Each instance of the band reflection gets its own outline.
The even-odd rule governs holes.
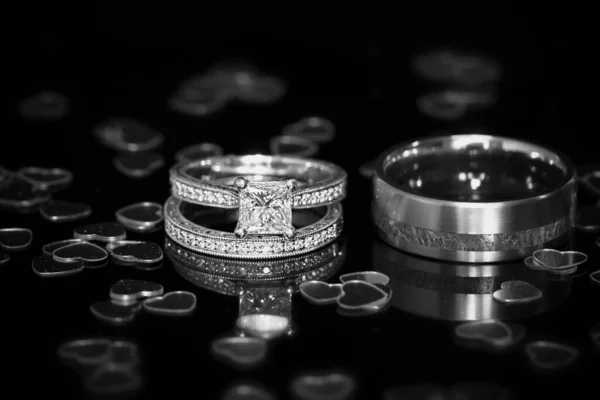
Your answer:
[[[326,280],[337,272],[343,264],[346,256],[344,237],[329,245],[309,254],[291,258],[271,260],[238,260],[213,257],[193,252],[178,245],[167,238],[165,244],[165,254],[172,262],[177,273],[190,282],[204,289],[230,296],[239,296],[239,309],[236,327],[240,335],[266,339],[276,338],[293,332],[292,315],[292,296],[297,290],[300,283],[307,280]],[[241,279],[240,275],[235,275],[235,271],[269,271],[262,274],[248,274],[251,278]]]
[[[486,264],[461,264],[444,262],[420,257],[398,251],[383,243],[376,241],[372,249],[372,259],[373,269],[388,275],[394,295],[391,302],[393,307],[415,315],[444,320],[465,321],[489,319],[510,320],[525,318],[553,309],[565,301],[571,293],[572,277],[557,278],[525,267],[522,261],[510,263]],[[494,300],[493,293],[501,288],[501,283],[513,280],[525,281],[537,287],[542,293],[542,298],[538,301],[526,302],[519,304],[504,304]]]

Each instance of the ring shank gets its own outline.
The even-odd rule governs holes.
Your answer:
[[[563,244],[569,239],[574,221],[576,198],[574,169],[567,158],[555,152],[537,145],[503,137],[480,135],[453,135],[428,139],[396,147],[381,155],[376,167],[373,185],[372,217],[382,239],[396,248],[429,257],[447,260],[470,262],[491,262],[509,260],[525,257],[538,248]],[[443,163],[443,155],[448,153],[459,154],[462,158],[461,163],[476,168],[477,164],[464,161],[475,156],[484,157],[489,154],[518,153],[526,163],[528,159],[540,161],[553,168],[554,178],[546,180],[547,188],[540,184],[537,191],[518,193],[507,199],[504,193],[493,193],[496,188],[494,178],[503,179],[508,175],[504,172],[511,165],[494,165],[495,171],[485,178],[491,183],[487,187],[490,200],[476,198],[478,186],[472,184],[465,190],[473,194],[470,201],[456,201],[447,197],[447,192],[430,194],[419,189],[428,183],[423,181],[432,176],[425,173],[413,180],[420,183],[412,186],[400,184],[397,176],[391,176],[388,172],[401,162],[417,172],[424,157],[438,156]],[[434,165],[439,170],[449,170],[446,181],[454,176],[466,176],[470,174],[458,169],[452,170],[453,165]],[[493,201],[494,197],[504,196],[502,201]],[[548,175],[542,175],[537,181],[541,182]],[[531,184],[531,178],[520,177]],[[442,188],[445,182],[436,187]],[[528,188],[535,187],[529,183]]]

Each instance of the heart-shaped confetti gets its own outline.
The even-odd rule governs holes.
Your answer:
[[[65,187],[72,182],[73,178],[72,172],[65,169],[59,168],[26,167],[17,171],[17,175],[23,179],[29,182],[33,185],[41,189],[49,189],[57,187]]]
[[[374,271],[360,271],[356,272],[344,274],[339,277],[340,281],[344,283],[350,281],[364,281],[370,283],[374,285],[388,285],[390,280],[388,276],[380,272]]]
[[[132,304],[124,303],[112,300],[108,300],[91,304],[90,309],[91,313],[97,318],[102,321],[114,325],[121,325],[129,323],[133,321],[136,315],[141,310],[141,304],[137,303]]]
[[[578,266],[563,268],[551,268],[536,261],[532,255],[524,259],[524,264],[529,268],[535,270],[545,271],[550,273],[556,275],[564,276],[573,274],[573,273],[577,272]]]
[[[64,263],[55,261],[52,256],[46,255],[36,256],[32,261],[31,266],[35,274],[41,277],[59,277],[73,275],[79,273],[84,269],[84,265],[78,262]]]
[[[21,250],[25,249],[31,245],[33,238],[33,234],[30,229],[24,228],[14,227],[16,228],[4,228],[0,229],[0,248],[9,251],[14,251]]]
[[[354,317],[354,318],[371,316],[372,315],[379,314],[388,310],[390,306],[389,302],[376,306],[365,307],[361,309],[346,309],[338,306],[337,313],[344,317]]]
[[[589,276],[592,282],[593,283],[599,286],[600,286],[600,270],[593,272],[592,271]]]
[[[364,281],[348,281],[343,283],[342,290],[344,294],[337,299],[337,304],[344,309],[354,310],[367,308],[378,307],[386,303],[389,299],[387,293],[379,287]]]
[[[498,320],[491,319],[489,320],[483,320],[468,322],[456,326],[455,333],[459,338],[471,340],[481,340],[494,346],[503,347],[507,346],[513,343],[513,335],[512,331],[508,325]]]
[[[282,135],[299,137],[316,143],[327,143],[334,140],[336,131],[334,124],[329,120],[321,117],[311,116],[302,119],[292,124],[285,126],[282,131]]]
[[[413,62],[413,71],[418,75],[427,80],[452,83],[469,86],[481,86],[498,80],[501,75],[501,69],[497,63],[482,56],[471,54],[463,54],[453,50],[442,50],[440,51],[434,51],[422,54],[415,58]]]
[[[317,305],[330,304],[334,304],[343,293],[341,284],[329,284],[324,282],[311,280],[303,282],[299,285],[299,291],[302,296],[310,302]]]
[[[449,97],[446,92],[440,92],[438,93],[431,93],[420,96],[417,100],[417,106],[421,113],[427,116],[440,120],[450,121],[462,118],[468,112],[468,104],[459,101],[455,98]]]
[[[85,218],[91,215],[92,209],[89,205],[82,203],[75,203],[58,200],[53,200],[41,205],[39,210],[42,217],[51,222],[64,222],[80,220]]]
[[[18,111],[23,118],[33,120],[57,120],[65,117],[69,111],[69,102],[66,96],[60,93],[48,91],[44,91],[26,98],[19,104]]]
[[[2,265],[6,263],[10,260],[10,258],[8,254],[0,250],[0,265]]]
[[[144,178],[151,175],[156,171],[163,167],[165,162],[163,157],[159,154],[154,152],[143,152],[141,153],[122,153],[114,159],[114,165],[117,170],[127,177],[136,178]]]
[[[546,341],[536,341],[527,344],[525,347],[525,351],[530,361],[533,365],[535,367],[542,370],[555,370],[567,367],[575,361],[579,354],[578,350],[570,346],[554,342]]]
[[[541,291],[536,287],[528,282],[517,280],[512,280],[501,283],[501,289],[497,290],[493,293],[493,299],[501,303],[509,305],[516,304],[527,304],[541,299],[543,295]]]
[[[112,118],[95,129],[95,134],[99,141],[106,146],[120,151],[133,152],[140,152],[153,150],[161,146],[164,141],[164,136],[155,130],[131,118]]]
[[[107,223],[100,223],[78,228],[74,230],[74,237],[85,240],[93,240],[105,242],[109,242],[118,241],[126,239],[126,231],[121,224],[109,222]]]
[[[117,242],[109,243],[111,255],[115,258],[126,263],[132,263],[155,264],[163,260],[163,252],[159,245],[154,243],[146,242],[121,241]]]
[[[600,208],[596,206],[578,206],[576,219],[575,220],[575,227],[580,230],[591,233],[596,233],[600,232]]]
[[[78,243],[73,243],[54,250],[53,255],[54,260],[61,263],[83,263],[83,265],[100,263],[104,261],[108,258],[108,252],[101,247],[89,242],[82,242]]]
[[[111,347],[110,363],[125,367],[134,368],[139,361],[139,353],[138,346],[132,342],[121,340],[117,340],[112,342]]]
[[[60,345],[57,350],[58,356],[62,359],[73,361],[84,366],[105,364],[111,360],[112,346],[112,341],[105,338],[85,338],[66,342]]]
[[[375,167],[375,161],[370,161],[361,165],[359,169],[359,172],[362,177],[365,178],[369,179],[373,177],[375,172],[374,173]]]
[[[235,91],[236,98],[246,102],[258,104],[266,104],[275,102],[284,96],[286,89],[286,85],[284,81],[276,77],[270,76],[260,76],[247,85],[239,86],[239,90]]]
[[[181,86],[177,93],[169,98],[168,105],[173,111],[188,115],[199,116],[205,116],[216,113],[225,107],[228,102],[232,99],[232,91],[229,86],[208,77],[194,77],[184,82]]]
[[[244,383],[240,383],[226,390],[222,396],[220,400],[276,400],[276,397],[265,389],[250,384]]]
[[[537,263],[545,266],[548,268],[556,270],[563,269],[570,269],[579,265],[587,261],[587,255],[583,253],[575,251],[560,251],[552,249],[541,249],[536,251],[532,254]]]
[[[113,284],[110,290],[110,298],[123,303],[131,303],[142,298],[149,298],[159,296],[164,293],[164,289],[162,285],[153,282],[136,280],[124,279]]]
[[[326,399],[348,399],[353,393],[356,387],[355,380],[347,374],[335,373],[312,374],[308,374],[293,379],[291,385],[291,391],[295,397],[305,400]]]
[[[197,302],[196,297],[193,293],[185,291],[174,291],[158,297],[155,297],[144,300],[143,305],[145,310],[151,313],[172,316],[183,316],[191,314],[195,310]]]
[[[267,343],[265,340],[253,337],[225,337],[213,341],[211,347],[213,353],[217,356],[237,366],[246,366],[255,365],[263,361],[267,353]]]
[[[317,154],[319,150],[318,144],[309,140],[300,137],[290,136],[285,136],[276,136],[270,139],[270,150],[272,154],[281,155],[291,155],[301,157],[311,157]]]
[[[139,232],[146,232],[156,230],[163,220],[163,206],[157,203],[151,202],[142,202],[129,205],[120,209],[116,213],[116,219],[125,227],[131,230]]]
[[[15,208],[29,208],[34,207],[47,201],[50,199],[51,195],[49,191],[38,188],[30,182],[23,179],[17,176],[11,176],[4,184],[0,186],[0,206]]]
[[[291,327],[291,323],[290,319],[284,316],[268,314],[260,314],[252,314],[240,316],[236,321],[236,327],[245,334],[255,337],[267,340],[274,339],[290,332]]]
[[[42,250],[45,255],[53,256],[54,251],[65,246],[76,243],[81,243],[86,241],[82,239],[78,239],[74,238],[75,239],[68,239],[54,242],[50,243],[47,244],[42,247]]]
[[[590,171],[582,175],[580,180],[581,184],[585,187],[591,192],[600,197],[600,169],[596,170]]]
[[[209,157],[215,156],[219,156],[223,154],[223,148],[217,144],[211,143],[199,143],[192,145],[188,146],[176,152],[175,157],[176,162],[190,162]]]
[[[98,367],[90,377],[86,379],[84,386],[85,390],[90,393],[100,395],[116,394],[120,395],[127,394],[140,390],[142,386],[142,380],[138,372],[134,369],[116,364],[108,363]]]

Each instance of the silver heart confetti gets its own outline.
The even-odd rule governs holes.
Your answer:
[[[497,290],[493,293],[493,299],[501,303],[509,305],[518,304],[525,304],[540,300],[543,296],[542,292],[536,287],[528,282],[517,280],[512,280],[501,283],[501,289]]]

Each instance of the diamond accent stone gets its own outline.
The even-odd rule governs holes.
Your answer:
[[[268,235],[285,234],[286,232],[293,231],[292,220],[292,191],[287,185],[287,180],[280,181],[260,182],[254,182],[248,181],[246,188],[240,189],[239,196],[239,214],[236,230],[244,230],[246,234]]]

